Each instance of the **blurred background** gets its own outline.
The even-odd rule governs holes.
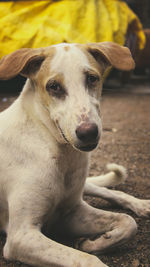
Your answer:
[[[90,42],[113,41],[130,48],[131,52],[136,63],[136,68],[134,72],[130,73],[124,73],[113,70],[105,81],[104,88],[124,87],[127,84],[132,81],[131,74],[139,75],[143,75],[145,79],[150,77],[149,71],[150,67],[150,1],[148,0],[89,0],[58,0],[40,1],[30,0],[22,1],[18,0],[12,1],[4,1],[0,0],[0,58],[22,47],[30,47],[35,48],[63,42],[74,42],[85,43]],[[0,81],[0,90],[6,92],[16,92],[20,91],[25,80],[23,77],[19,76],[11,80],[4,82]]]

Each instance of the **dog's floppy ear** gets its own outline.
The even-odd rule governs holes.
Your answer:
[[[42,49],[22,48],[8,55],[3,57],[0,61],[0,79],[5,80],[12,78],[17,75],[20,74],[26,77],[28,77],[32,74],[34,73],[40,68],[41,64],[45,58],[44,54]]]
[[[112,42],[102,42],[100,43],[90,43],[86,45],[86,47],[89,53],[95,58],[98,63],[103,63],[103,65],[105,69],[108,67],[112,66],[118,69],[126,71],[132,70],[135,66],[135,64],[129,49],[126,47],[124,47]]]

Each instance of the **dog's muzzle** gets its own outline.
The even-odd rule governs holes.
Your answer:
[[[90,151],[94,149],[97,145],[99,141],[100,135],[99,137],[99,133],[98,126],[94,123],[83,123],[78,127],[77,127],[76,131],[76,135],[79,141],[79,145],[77,147],[79,150],[84,151]]]

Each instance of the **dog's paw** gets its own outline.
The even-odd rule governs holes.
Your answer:
[[[104,242],[105,244],[105,239],[107,239],[112,238],[110,237],[112,236],[107,233],[106,233],[103,235],[98,236],[100,237],[96,236],[99,238],[93,237],[92,239],[86,238],[81,238],[76,240],[74,244],[74,247],[79,250],[84,251],[84,252],[96,255],[98,255],[102,253],[100,252],[105,250],[105,248],[103,246]]]
[[[144,200],[138,199],[132,206],[131,210],[135,213],[140,217],[149,217],[150,215],[150,200]]]
[[[95,254],[96,250],[97,251],[95,246],[95,242],[94,241],[87,238],[79,238],[81,239],[77,239],[74,244],[74,247],[79,250],[83,251],[87,253],[90,253]]]

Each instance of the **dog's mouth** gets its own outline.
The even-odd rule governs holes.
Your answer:
[[[76,147],[78,150],[86,152],[89,152],[93,150],[97,147],[98,143],[98,142],[95,143],[86,145],[82,146],[82,145]]]

